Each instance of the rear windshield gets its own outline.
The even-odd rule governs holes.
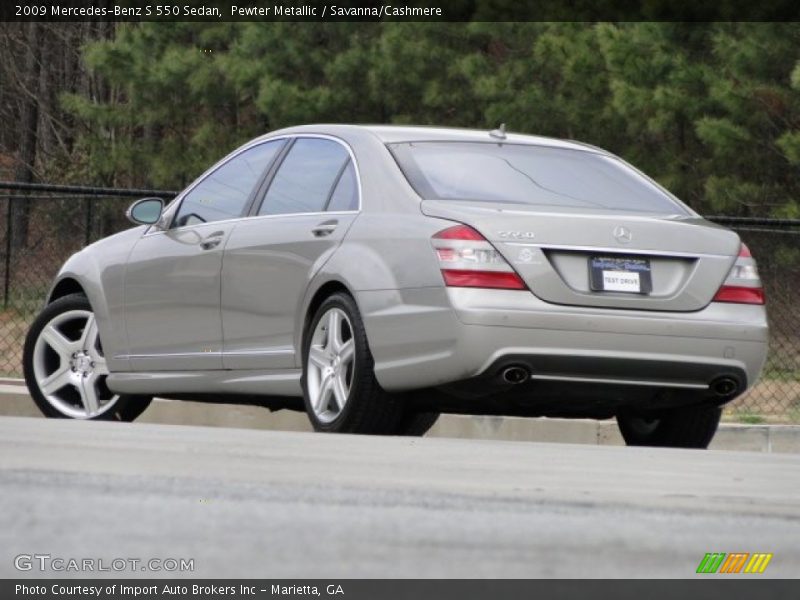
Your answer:
[[[481,201],[525,204],[549,208],[568,207],[664,214],[688,214],[686,210],[657,185],[617,158],[589,151],[527,145],[471,142],[415,142],[389,145],[390,149],[414,189],[423,199]]]

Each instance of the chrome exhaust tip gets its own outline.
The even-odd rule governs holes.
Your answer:
[[[507,383],[514,385],[526,382],[530,377],[530,373],[525,367],[519,366],[508,366],[501,373],[503,380]]]
[[[740,389],[739,381],[734,378],[727,376],[723,376],[711,381],[710,388],[717,397],[724,398],[730,397],[736,395]]]

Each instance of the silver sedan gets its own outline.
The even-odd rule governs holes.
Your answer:
[[[606,151],[579,143],[493,131],[381,126],[319,125],[283,129],[253,140],[212,166],[167,206],[158,198],[141,199],[128,210],[135,227],[95,243],[72,256],[61,269],[25,344],[24,371],[32,396],[44,413],[53,417],[132,420],[154,397],[256,403],[273,408],[305,409],[319,431],[417,435],[427,432],[440,413],[616,418],[628,444],[706,447],[717,429],[722,406],[755,384],[766,358],[767,326],[764,297],[754,259],[735,233],[707,221],[642,173]]]

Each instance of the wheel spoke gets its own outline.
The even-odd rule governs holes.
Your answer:
[[[348,394],[343,372],[333,377],[333,389],[335,398],[339,411],[343,409],[347,400]]]
[[[83,378],[80,387],[81,401],[88,417],[92,417],[99,409],[99,401],[96,388],[96,379],[93,375],[88,377]]]
[[[331,310],[328,317],[327,330],[328,340],[327,349],[337,353],[341,345],[341,316],[337,310]]]
[[[333,391],[333,378],[329,375],[324,375],[322,379],[317,397],[317,403],[316,410],[318,414],[325,412],[330,402],[330,396]]]
[[[65,365],[39,382],[39,386],[43,394],[50,395],[67,385],[74,385],[72,378],[72,371]]]
[[[92,313],[87,319],[80,341],[81,349],[88,350],[93,353],[94,353],[96,347],[98,332],[96,320]]]
[[[353,360],[355,352],[355,347],[354,340],[351,338],[342,344],[339,350],[339,354],[341,361],[343,365],[347,365]]]
[[[329,365],[330,361],[328,356],[326,352],[322,348],[312,345],[309,350],[309,359],[312,364],[317,367],[321,369]]]
[[[68,361],[76,343],[69,340],[59,331],[53,325],[49,325],[42,330],[41,337],[59,356],[62,360],[64,362]]]

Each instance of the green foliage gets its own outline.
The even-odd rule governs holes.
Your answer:
[[[85,63],[106,88],[103,95],[63,97],[63,104],[85,126],[72,170],[92,182],[181,187],[216,159],[248,138],[279,127],[312,122],[409,123],[491,128],[504,121],[511,131],[577,139],[612,150],[648,173],[701,213],[796,217],[800,211],[800,24],[794,23],[458,23],[253,23],[149,23],[121,25],[112,40],[92,44],[84,49]]]

